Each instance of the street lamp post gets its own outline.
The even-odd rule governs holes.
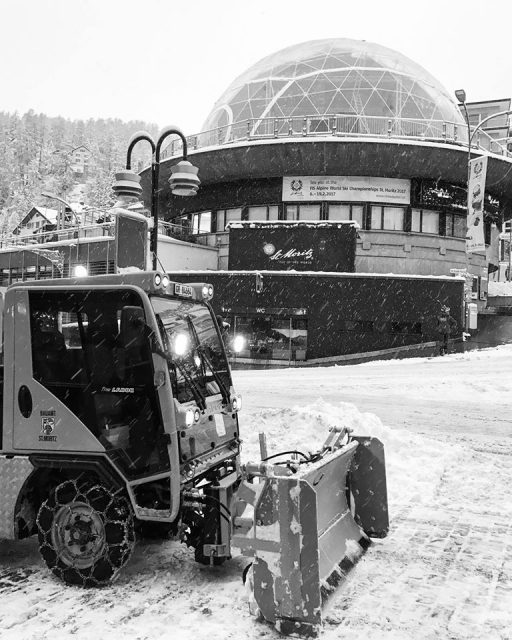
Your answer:
[[[150,143],[152,151],[151,180],[151,213],[153,224],[150,240],[150,250],[152,254],[152,267],[155,271],[158,267],[158,225],[159,221],[158,200],[159,171],[160,163],[160,152],[163,141],[170,135],[177,135],[181,138],[183,147],[183,159],[171,168],[171,175],[169,182],[172,194],[184,196],[192,196],[196,194],[200,183],[197,174],[199,170],[188,161],[187,142],[183,133],[176,127],[170,126],[163,129],[156,143],[147,132],[138,132],[132,136],[127,151],[126,170],[131,172],[131,155],[134,147],[140,140],[145,140]]]
[[[473,138],[477,133],[488,121],[497,117],[512,114],[512,110],[507,110],[494,113],[480,121],[476,127],[471,131],[466,103],[466,95],[465,90],[461,89],[455,91],[455,95],[464,108],[468,130],[468,149],[467,172],[467,187],[469,193],[469,187],[471,164],[471,149]],[[512,246],[509,244],[509,266],[508,281],[512,281]],[[512,240],[512,218],[511,220],[511,242]],[[469,205],[469,197],[468,199],[468,207]]]

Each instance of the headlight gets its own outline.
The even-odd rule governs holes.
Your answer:
[[[241,410],[242,406],[242,399],[240,395],[239,395],[232,397],[232,409],[234,412],[238,412]]]
[[[246,341],[244,337],[241,335],[236,335],[233,340],[232,344],[233,350],[235,353],[239,353],[244,350]]]
[[[183,333],[177,333],[173,338],[171,343],[171,347],[173,352],[176,356],[183,356],[188,352],[189,348],[189,338],[187,334]]]
[[[197,407],[191,407],[186,410],[185,417],[185,423],[186,427],[191,427],[195,423],[199,422],[201,414]]]
[[[162,283],[163,287],[167,288],[169,285],[170,281],[168,276],[166,275],[165,274],[162,278]]]
[[[162,281],[162,276],[158,273],[156,273],[154,277],[154,282],[157,287],[158,287],[161,285]]]

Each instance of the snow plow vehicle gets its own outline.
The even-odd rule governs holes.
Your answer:
[[[388,524],[384,451],[376,438],[355,437],[342,427],[333,427],[320,450],[311,455],[292,451],[268,457],[263,446],[262,461],[241,463],[238,415],[242,400],[233,387],[230,369],[217,321],[209,302],[214,290],[208,283],[180,284],[157,272],[136,272],[123,274],[14,283],[5,291],[3,315],[2,417],[0,463],[0,539],[17,539],[38,535],[41,556],[53,573],[65,583],[87,587],[106,585],[114,580],[131,555],[139,528],[164,529],[193,548],[197,562],[216,565],[231,557],[233,547],[253,558],[246,575],[251,589],[251,611],[286,633],[314,635],[322,624],[322,602],[370,543],[369,538],[386,536]]]

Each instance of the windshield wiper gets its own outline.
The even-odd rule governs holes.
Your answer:
[[[207,347],[198,344],[197,351],[201,358],[205,361],[211,372],[219,388],[224,404],[229,404],[229,390],[226,386],[222,378],[219,373],[215,368],[209,356],[206,351]]]
[[[177,368],[187,383],[198,406],[204,411],[206,408],[206,401],[205,397],[193,379],[188,373],[184,367],[180,365],[178,361],[173,359],[172,357],[160,349],[154,333],[152,331],[152,347],[154,352],[164,358],[169,363]],[[158,324],[162,335],[164,336],[165,332],[162,321],[159,315],[156,314]]]
[[[194,337],[196,344],[196,350],[200,357],[202,366],[201,369],[206,382],[205,369],[204,364],[206,363],[213,377],[219,388],[223,401],[225,405],[229,404],[229,391],[226,387],[220,375],[214,366],[209,356],[206,351],[207,347],[200,342],[196,328],[190,315],[186,315],[186,319],[190,331]]]

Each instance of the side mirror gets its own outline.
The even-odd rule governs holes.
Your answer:
[[[120,332],[120,341],[123,346],[128,348],[141,347],[148,342],[145,329],[146,325],[145,320],[144,311],[142,307],[134,306],[124,306],[121,311]]]

